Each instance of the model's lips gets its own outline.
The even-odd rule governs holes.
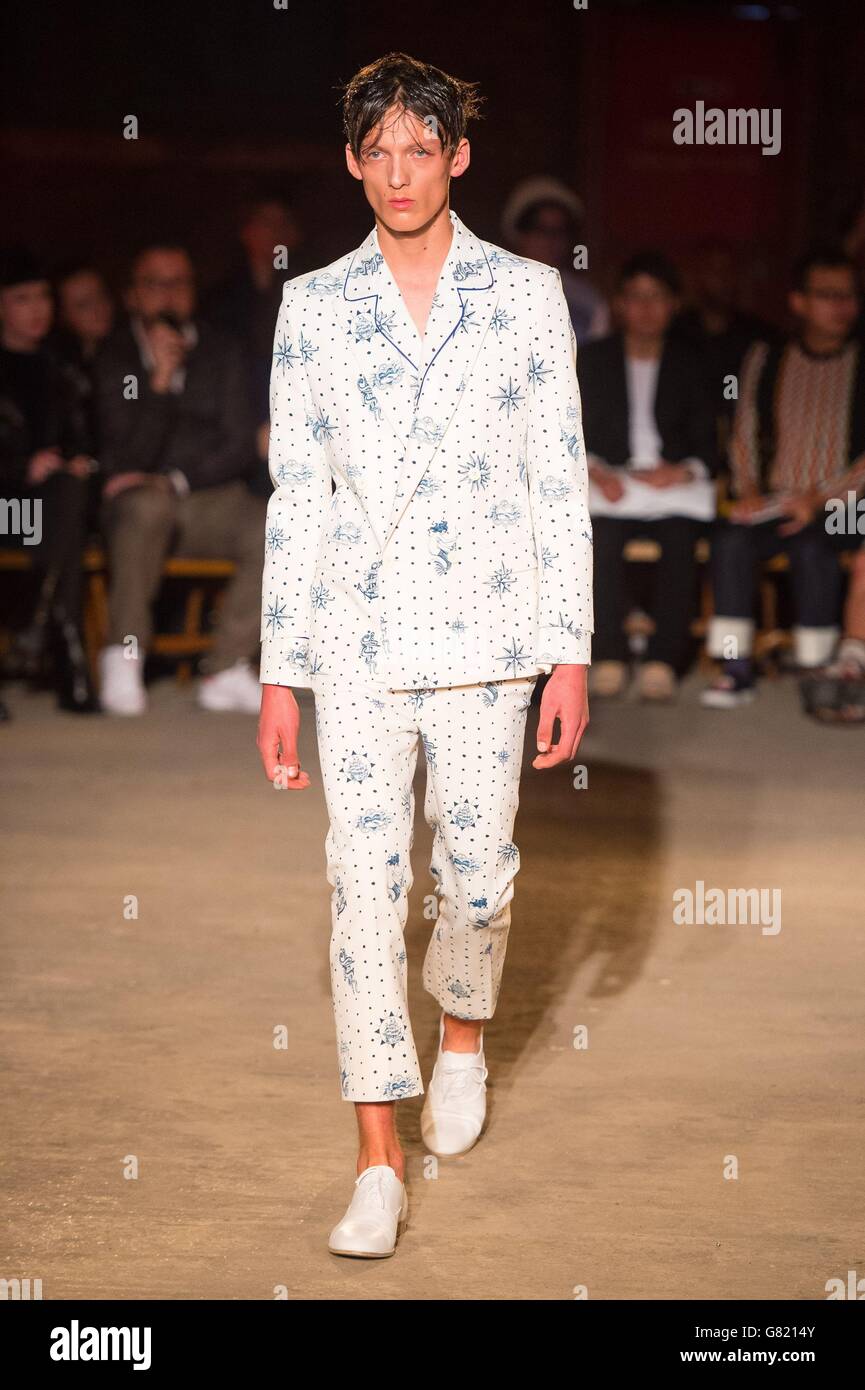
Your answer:
[[[402,198],[400,199],[389,199],[389,205],[396,208],[404,208],[413,205],[414,199]]]

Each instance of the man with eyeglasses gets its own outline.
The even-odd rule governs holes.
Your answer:
[[[852,335],[859,307],[854,265],[844,253],[831,247],[814,249],[796,264],[789,302],[798,327],[786,345],[754,344],[743,364],[731,446],[731,463],[736,501],[727,524],[720,525],[711,543],[715,614],[708,633],[709,654],[724,659],[718,678],[702,693],[702,703],[717,708],[734,708],[752,701],[756,692],[753,665],[755,575],[758,562],[785,551],[790,559],[796,663],[805,670],[824,666],[836,645],[843,578],[837,552],[855,544],[855,538],[834,535],[826,525],[826,502],[859,490],[865,482],[865,356],[862,345]]]
[[[110,714],[137,715],[147,707],[142,668],[152,632],[151,612],[167,555],[232,559],[238,566],[222,605],[213,651],[201,663],[206,674],[199,689],[198,702],[207,709],[258,713],[261,687],[249,661],[258,644],[259,604],[266,502],[252,494],[247,483],[255,457],[254,429],[241,350],[228,336],[196,319],[195,277],[188,252],[177,245],[152,245],[135,259],[125,303],[130,316],[106,344],[96,366],[105,484],[103,525],[110,558],[109,639],[101,658],[101,702]]]

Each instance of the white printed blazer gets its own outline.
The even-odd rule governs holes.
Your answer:
[[[555,663],[588,663],[592,625],[591,529],[574,337],[559,272],[480,240],[451,212],[453,235],[422,343],[381,252],[375,228],[359,248],[321,270],[287,281],[277,322],[271,384],[270,474],[275,487],[268,504],[263,580],[261,682],[311,688],[317,675],[348,680],[372,678],[392,689],[440,687],[549,672]]]

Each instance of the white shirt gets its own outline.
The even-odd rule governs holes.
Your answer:
[[[698,476],[691,481],[663,489],[654,489],[622,469],[614,470],[624,487],[623,497],[611,503],[594,482],[590,480],[589,503],[591,515],[618,517],[625,519],[654,520],[674,515],[709,521],[715,514],[716,500],[715,487],[702,460],[689,458],[682,461]],[[661,460],[662,441],[657,426],[654,409],[661,358],[636,358],[625,356],[629,425],[629,457],[627,470],[657,467]],[[604,461],[590,454],[588,463],[604,468]]]
[[[641,468],[657,466],[661,456],[662,441],[656,425],[654,409],[660,358],[641,359],[626,357],[625,363],[629,412],[629,445],[630,453],[629,466]]]

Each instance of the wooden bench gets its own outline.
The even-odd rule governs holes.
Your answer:
[[[177,678],[182,684],[191,678],[194,658],[212,650],[213,636],[202,629],[208,590],[215,582],[221,587],[214,597],[214,609],[218,611],[224,585],[235,574],[235,565],[232,561],[169,556],[163,568],[163,579],[188,581],[182,629],[179,633],[155,633],[149,648],[150,653],[178,661]],[[94,683],[98,684],[98,656],[108,637],[108,604],[107,557],[101,547],[91,546],[85,550],[82,560],[85,582],[83,636],[89,666]],[[32,569],[32,557],[23,549],[0,550],[0,572],[26,572]]]

